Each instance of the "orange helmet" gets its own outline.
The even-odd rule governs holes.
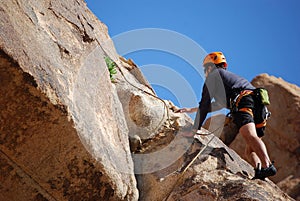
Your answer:
[[[215,64],[219,64],[223,63],[225,68],[227,68],[227,64],[226,59],[223,53],[221,52],[213,52],[209,54],[204,58],[203,63],[204,68],[206,64],[211,63]]]

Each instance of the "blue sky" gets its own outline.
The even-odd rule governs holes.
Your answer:
[[[242,76],[251,81],[257,75],[264,73],[282,78],[287,81],[300,86],[299,72],[300,48],[300,0],[254,0],[250,1],[232,0],[217,0],[213,1],[195,0],[180,1],[168,0],[130,0],[126,1],[116,0],[86,0],[88,6],[97,17],[108,26],[110,36],[114,37],[125,32],[137,29],[154,28],[173,31],[183,35],[194,41],[207,52],[222,51],[227,59],[229,70]],[[189,65],[185,60],[167,52],[151,50],[144,50],[122,55],[126,58],[132,58],[141,68],[151,83],[151,76],[157,75],[162,80],[170,80],[170,84],[160,83],[153,83],[154,88],[159,96],[165,99],[170,99],[177,105],[186,107],[197,106],[201,93],[203,81],[194,75],[196,71],[190,70]],[[178,95],[178,90],[174,91],[174,87],[184,91],[174,79],[167,78],[167,74],[162,73],[157,66],[164,66],[174,70],[174,78],[176,73],[189,83],[196,95],[192,101],[180,100],[183,94]],[[199,70],[203,58],[199,57]]]

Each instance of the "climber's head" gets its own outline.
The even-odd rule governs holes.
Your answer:
[[[222,68],[226,70],[227,68],[227,64],[226,59],[223,53],[221,52],[212,52],[205,57],[203,61],[203,65],[205,74],[210,73],[207,71],[210,71],[215,68]]]

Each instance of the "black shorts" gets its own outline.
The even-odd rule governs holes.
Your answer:
[[[254,123],[254,119],[252,115],[247,112],[239,111],[232,113],[233,118],[233,122],[237,125],[238,129],[239,129],[243,126],[249,123]],[[254,106],[254,100],[252,96],[253,95],[247,95],[243,97],[242,97],[238,105],[238,110],[242,108],[248,108],[252,110],[253,112]]]
[[[260,114],[256,114],[257,112],[259,113],[260,109],[261,109],[259,105],[255,105],[255,101],[252,95],[247,95],[243,97],[242,97],[238,105],[238,110],[242,108],[247,108],[251,109],[254,116],[254,117],[249,113],[247,112],[239,111],[232,113],[233,118],[233,122],[237,125],[238,130],[243,126],[249,123],[253,123],[260,122],[262,121],[261,116]],[[262,128],[256,128],[256,132],[258,137],[263,137],[264,135],[265,127],[260,127]]]

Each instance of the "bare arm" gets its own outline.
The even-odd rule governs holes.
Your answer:
[[[176,111],[176,113],[192,113],[197,112],[198,107],[193,107],[195,108],[182,108]]]
[[[227,106],[224,106],[216,102],[212,102],[211,106],[212,110],[212,112],[215,111],[225,108]]]

